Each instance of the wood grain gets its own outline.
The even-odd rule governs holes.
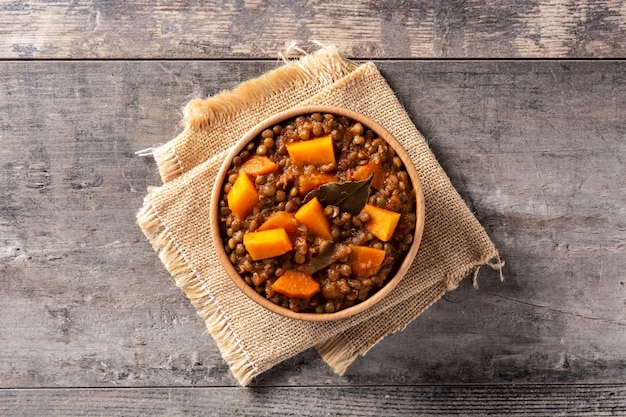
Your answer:
[[[138,416],[142,415],[175,417],[180,416],[306,416],[326,415],[359,417],[388,415],[417,417],[470,415],[554,417],[563,416],[617,416],[626,414],[626,385],[589,386],[585,385],[562,386],[556,385],[523,385],[519,386],[442,386],[326,387],[277,388],[261,387],[252,389],[202,388],[86,389],[56,389],[0,391],[0,414],[15,416],[74,416],[85,415]]]
[[[503,62],[499,61],[382,61],[377,63],[456,186],[497,244],[506,263],[504,284],[494,271],[481,270],[478,290],[466,280],[401,333],[387,338],[349,368],[344,377],[335,376],[312,351],[305,351],[258,378],[254,385],[270,387],[321,386],[317,399],[302,412],[315,414],[325,401],[334,401],[349,411],[347,395],[357,391],[367,403],[362,415],[376,415],[376,400],[388,395],[403,401],[399,413],[422,412],[415,384],[500,383],[595,383],[589,394],[603,404],[624,405],[623,385],[611,397],[602,384],[626,381],[626,276],[626,190],[624,186],[626,123],[626,72],[622,61]],[[213,94],[273,68],[277,62],[156,62],[0,62],[0,272],[0,386],[1,406],[44,414],[63,401],[83,400],[85,409],[121,401],[133,410],[144,407],[181,413],[181,407],[213,406],[223,410],[241,394],[251,396],[240,403],[242,413],[260,415],[257,394],[278,406],[291,395],[306,395],[305,391],[270,390],[270,395],[235,389],[195,391],[183,387],[236,387],[235,381],[192,307],[172,282],[134,221],[147,185],[159,184],[154,162],[134,156],[134,152],[176,136],[181,107],[193,96]],[[601,408],[584,409],[585,387],[555,387],[553,394],[592,414]],[[78,387],[111,389],[90,391],[49,389]],[[114,390],[118,387],[146,387],[147,391]],[[547,406],[535,389],[528,396]],[[493,395],[500,387],[471,395]],[[438,387],[426,388],[426,402]],[[180,388],[159,391],[154,386]],[[36,397],[51,407],[42,409]]]
[[[626,187],[626,64],[622,61],[576,61],[569,58],[624,58],[626,54],[626,7],[623,0],[569,0],[424,2],[399,0],[182,2],[178,1],[6,1],[0,3],[0,310],[0,415],[22,416],[75,415],[191,415],[510,416],[626,416]],[[134,222],[147,186],[159,183],[155,163],[133,152],[167,141],[178,133],[182,106],[191,98],[214,94],[278,66],[277,54],[293,42],[308,51],[318,42],[337,45],[344,54],[359,59],[375,59],[454,184],[498,246],[506,263],[503,284],[489,267],[480,271],[477,289],[467,279],[403,331],[385,339],[338,377],[309,349],[260,376],[248,390],[239,388],[198,316],[167,273]],[[518,61],[450,60],[495,57]],[[568,58],[560,61],[531,61],[524,58]],[[447,58],[422,62],[419,58]]]
[[[626,7],[623,0],[578,1],[558,0],[425,2],[400,0],[342,1],[241,1],[193,2],[171,1],[58,1],[30,2],[10,0],[0,4],[0,58],[53,58],[57,59],[112,58],[191,58],[195,59],[258,58],[276,59],[278,53],[293,41],[306,48],[316,41],[337,46],[344,54],[357,58],[482,58],[494,57],[515,58],[571,58],[575,57],[614,58],[626,56]]]

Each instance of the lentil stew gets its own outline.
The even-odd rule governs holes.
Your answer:
[[[234,154],[225,170],[218,194],[217,211],[220,241],[226,257],[242,280],[258,294],[272,303],[297,313],[332,314],[362,303],[384,287],[404,263],[408,251],[416,252],[422,229],[418,200],[422,198],[420,185],[416,188],[404,162],[393,147],[374,130],[363,123],[337,111],[327,112],[312,111],[274,123],[261,131]]]

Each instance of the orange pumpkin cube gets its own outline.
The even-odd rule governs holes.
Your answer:
[[[335,162],[334,147],[331,135],[304,141],[294,142],[286,145],[288,152],[293,163],[298,165],[317,164],[321,165]]]
[[[330,222],[323,212],[323,207],[316,197],[311,200],[299,208],[295,215],[296,219],[299,221],[315,234],[324,239],[328,240],[332,240],[331,229]]]
[[[247,173],[251,175],[263,175],[268,174],[274,172],[278,169],[278,165],[269,158],[265,156],[257,155],[253,155],[245,160],[241,166],[240,170]]]
[[[291,298],[306,299],[311,297],[320,291],[320,284],[311,276],[299,271],[291,270],[287,270],[284,274],[277,279],[272,286],[272,289],[276,292]]]
[[[370,161],[368,164],[360,166],[354,171],[352,178],[353,180],[360,181],[368,179],[373,173],[374,176],[371,185],[373,189],[378,189],[383,186],[384,180],[384,170],[382,166],[374,161]]]
[[[365,228],[375,236],[385,242],[389,240],[392,237],[401,215],[398,213],[375,206],[368,204],[366,204],[363,210],[370,215],[371,219],[364,224]]]
[[[352,274],[357,278],[363,279],[368,278],[378,273],[386,256],[386,252],[381,249],[372,248],[367,246],[353,246],[350,257],[350,265],[352,270]]]
[[[254,261],[278,256],[292,250],[292,243],[285,229],[280,228],[248,233],[243,236],[243,244]]]
[[[238,176],[227,196],[228,207],[237,218],[241,220],[245,219],[257,202],[259,197],[255,186],[251,179],[245,172],[241,172]]]
[[[318,173],[316,172],[308,175],[306,173],[299,178],[299,182],[300,196],[303,197],[309,192],[314,189],[322,185],[327,183],[336,181],[335,177],[329,174],[323,173]]]
[[[299,230],[294,216],[292,213],[285,211],[279,211],[270,215],[267,219],[257,230],[260,231],[281,228],[285,229],[286,232],[291,235],[298,234]]]

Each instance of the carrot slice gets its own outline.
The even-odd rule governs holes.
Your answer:
[[[293,270],[287,270],[283,275],[276,280],[272,286],[272,289],[276,292],[291,298],[306,299],[311,297],[320,291],[321,288],[319,283],[311,276],[301,272]]]
[[[253,155],[245,160],[241,166],[241,171],[245,172],[251,175],[263,175],[268,174],[274,172],[278,169],[278,165],[269,158],[265,156],[257,155]]]

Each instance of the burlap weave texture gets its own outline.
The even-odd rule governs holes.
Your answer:
[[[334,48],[324,48],[213,98],[192,101],[186,108],[184,132],[154,152],[164,185],[151,188],[138,215],[139,224],[178,286],[183,290],[200,314],[238,381],[245,386],[256,376],[297,353],[315,346],[322,357],[336,372],[343,373],[349,365],[387,335],[402,329],[461,280],[485,264],[494,265],[498,255],[495,247],[456,191],[383,77],[371,62],[359,65],[342,57]],[[385,127],[404,147],[414,163],[422,181],[426,205],[426,219],[422,241],[417,257],[405,277],[393,291],[373,308],[347,319],[326,323],[298,321],[273,314],[247,299],[233,284],[220,265],[210,237],[209,200],[217,172],[230,146],[249,129],[266,117],[284,109],[306,104],[322,104],[343,107],[363,113]]]

